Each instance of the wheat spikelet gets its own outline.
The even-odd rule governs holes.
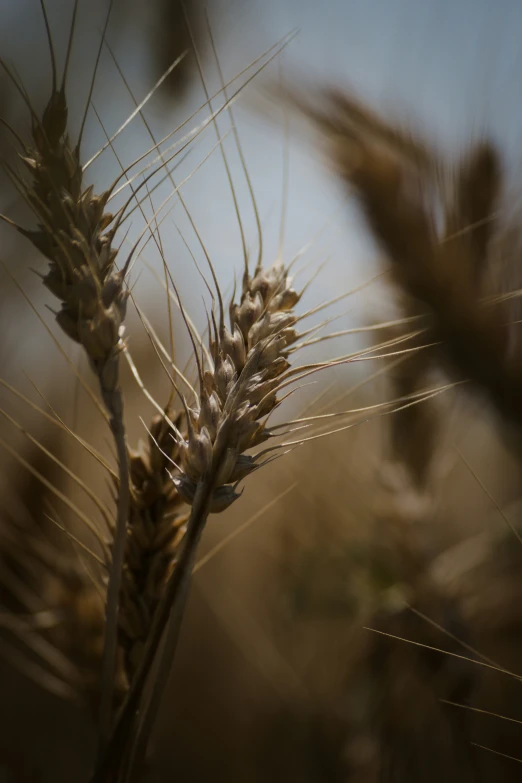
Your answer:
[[[131,476],[132,498],[123,581],[121,622],[124,647],[128,647],[131,640],[145,642],[152,617],[174,562],[186,526],[187,516],[178,506],[193,502],[198,484],[211,467],[214,449],[225,454],[222,467],[217,470],[210,509],[211,513],[224,510],[237,498],[234,486],[260,466],[261,462],[244,453],[266,441],[271,433],[261,423],[277,405],[276,392],[281,376],[289,369],[288,350],[298,336],[293,327],[297,320],[290,309],[300,297],[290,286],[285,268],[276,266],[266,271],[259,269],[252,278],[246,277],[240,303],[230,305],[230,330],[222,323],[209,347],[213,365],[203,374],[197,406],[176,417],[168,410],[164,418],[157,416],[151,426],[148,447],[131,454]],[[166,471],[172,465],[177,466],[170,479]]]
[[[43,277],[44,284],[63,304],[55,319],[65,333],[84,348],[101,383],[104,396],[109,396],[117,385],[116,358],[121,347],[122,325],[125,314],[127,294],[123,289],[124,274],[113,269],[117,250],[111,248],[115,227],[107,230],[115,218],[104,210],[110,195],[110,189],[99,196],[93,195],[93,188],[84,188],[78,147],[72,148],[66,131],[67,111],[65,94],[61,91],[53,94],[40,123],[33,119],[33,148],[21,159],[33,177],[31,183],[23,184],[27,198],[40,222],[38,231],[20,230],[50,262],[49,272]]]
[[[222,312],[210,348],[213,366],[201,374],[199,396],[196,410],[187,410],[188,438],[178,439],[181,455],[181,473],[173,479],[178,491],[188,503],[193,504],[198,484],[204,479],[212,486],[209,508],[211,512],[225,510],[237,497],[234,486],[260,466],[259,460],[245,453],[270,439],[270,432],[263,423],[278,404],[277,391],[292,374],[288,360],[289,349],[298,337],[295,327],[297,319],[292,310],[300,298],[293,288],[286,269],[281,263],[265,270],[258,267],[253,277],[245,276],[241,301],[230,306],[230,330],[224,325]]]
[[[147,638],[155,611],[163,593],[165,584],[172,571],[184,532],[187,519],[184,504],[167,472],[171,460],[176,459],[178,451],[168,421],[175,423],[177,427],[181,426],[182,416],[174,416],[173,411],[167,410],[164,418],[158,415],[151,423],[149,441],[130,453],[131,503],[122,586],[120,620],[120,644],[125,652],[128,683],[131,682]]]

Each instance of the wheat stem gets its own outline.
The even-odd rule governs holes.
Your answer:
[[[100,754],[110,732],[114,691],[113,687],[116,668],[116,660],[118,644],[118,622],[119,604],[125,549],[127,526],[130,507],[130,491],[129,462],[123,414],[123,397],[119,385],[111,391],[104,388],[101,376],[100,385],[103,398],[111,416],[110,425],[117,451],[118,461],[118,494],[117,515],[106,603],[106,629],[102,661],[101,681],[100,727]],[[113,360],[119,363],[119,357]]]
[[[125,783],[139,783],[139,774],[145,759],[151,734],[154,727],[155,721],[170,674],[175,650],[178,643],[184,613],[189,590],[190,574],[195,571],[195,564],[190,568],[189,577],[180,589],[180,596],[176,610],[172,611],[166,634],[163,653],[159,662],[152,685],[152,690],[141,720],[137,717],[133,741],[130,743],[131,749],[127,771],[124,779]]]
[[[117,721],[110,741],[101,759],[91,783],[103,783],[113,778],[120,768],[126,752],[127,740],[147,682],[149,672],[171,613],[182,609],[184,602],[184,596],[187,592],[191,574],[195,561],[197,548],[211,507],[213,492],[213,486],[207,482],[202,482],[198,487],[192,509],[183,546],[178,561],[166,586],[164,594],[157,608],[143,655],[132,684]],[[165,650],[171,647],[176,628],[174,624],[169,628],[170,634],[165,643]]]

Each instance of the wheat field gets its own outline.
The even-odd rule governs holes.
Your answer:
[[[520,421],[520,234],[513,156],[499,104],[459,103],[466,133],[445,134],[435,79],[410,83],[406,56],[396,107],[373,87],[370,64],[359,84],[335,64],[336,23],[348,30],[350,17],[332,0],[329,16],[293,4],[257,8],[158,0],[146,7],[121,0],[26,0],[5,5],[0,48],[0,147],[2,151],[0,309],[1,394],[0,669],[4,707],[0,737],[0,771],[5,781],[80,781],[122,783],[145,781],[408,781],[518,779],[521,714],[517,696],[521,631]],[[413,31],[448,13],[458,29],[468,4],[444,10],[427,1],[391,20]],[[476,86],[497,78],[490,45],[479,50]],[[381,46],[383,30],[370,37],[370,17],[353,3],[354,28]],[[486,10],[465,37],[460,57],[487,32]],[[506,2],[499,14],[507,42],[518,12]],[[423,82],[439,124],[422,121]],[[321,50],[321,28],[332,45],[330,61]],[[366,62],[351,32],[352,56]]]

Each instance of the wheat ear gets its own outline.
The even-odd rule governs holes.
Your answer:
[[[32,141],[20,157],[29,173],[29,179],[12,172],[14,182],[40,221],[35,231],[17,227],[49,261],[49,271],[43,277],[43,284],[61,301],[61,309],[56,314],[56,321],[66,335],[81,345],[98,380],[101,396],[109,414],[109,422],[116,447],[118,462],[117,495],[117,518],[113,533],[106,601],[106,626],[101,681],[100,734],[102,738],[109,734],[114,697],[114,680],[122,620],[119,608],[125,552],[132,554],[132,539],[127,538],[127,525],[131,508],[130,464],[125,432],[123,395],[119,379],[120,357],[123,348],[124,326],[128,292],[125,288],[125,276],[133,253],[120,271],[115,266],[117,250],[111,246],[128,204],[114,217],[106,208],[117,182],[100,195],[95,195],[92,187],[85,187],[80,159],[80,144],[111,9],[110,2],[78,141],[73,147],[67,132],[68,118],[66,94],[67,62],[61,86],[57,87],[54,55],[51,40],[50,44],[53,67],[53,91],[40,120],[30,106],[32,121]],[[68,47],[70,53],[77,7],[76,2]]]
[[[101,395],[109,414],[109,422],[116,446],[118,459],[118,490],[117,513],[107,594],[107,622],[102,680],[102,725],[107,732],[110,721],[117,643],[118,609],[130,497],[128,456],[123,412],[124,404],[119,378],[119,366],[128,293],[124,288],[125,270],[117,271],[115,267],[116,251],[112,246],[117,223],[112,215],[104,210],[112,191],[106,191],[99,196],[93,194],[92,187],[84,189],[79,146],[72,147],[66,131],[67,111],[64,89],[54,92],[40,122],[34,118],[32,131],[34,146],[22,159],[32,175],[32,183],[23,186],[28,200],[40,221],[38,231],[21,230],[49,261],[51,269],[43,278],[44,285],[61,300],[61,309],[56,315],[57,323],[67,335],[82,346],[98,379]]]
[[[185,530],[187,518],[186,508],[167,472],[179,454],[176,443],[172,436],[170,420],[175,427],[181,427],[183,417],[167,409],[164,416],[157,415],[151,424],[148,443],[141,444],[138,450],[130,452],[131,503],[125,555],[119,624],[119,642],[125,654],[125,666],[129,683],[131,683],[140,661],[156,609],[163,593],[165,584],[172,571]]]
[[[364,209],[370,228],[391,259],[396,280],[402,289],[420,303],[430,316],[432,333],[440,344],[437,348],[438,357],[450,371],[470,380],[486,394],[492,404],[506,419],[519,425],[521,421],[522,370],[518,361],[508,351],[509,326],[505,321],[501,306],[484,306],[481,286],[492,239],[497,225],[497,208],[502,182],[499,155],[489,143],[478,144],[460,164],[456,177],[440,162],[431,174],[397,146],[382,143],[381,138],[367,130],[364,134],[336,95],[327,94],[329,108],[324,111],[308,105],[307,111],[323,130],[339,174],[356,193]],[[440,231],[436,217],[437,207],[444,215],[444,228]]]
[[[258,266],[252,276],[245,274],[241,299],[229,307],[230,327],[226,327],[222,300],[219,294],[219,311],[212,325],[213,336],[209,346],[209,366],[205,369],[198,358],[199,388],[191,407],[180,392],[185,411],[186,431],[183,435],[175,425],[172,431],[180,456],[172,481],[178,493],[191,507],[186,533],[178,560],[156,610],[145,648],[104,760],[98,770],[95,780],[104,780],[118,768],[125,750],[125,738],[141,700],[149,671],[171,614],[177,620],[170,624],[165,643],[165,655],[171,656],[177,639],[184,604],[200,538],[209,514],[224,511],[238,498],[237,484],[265,462],[271,449],[253,456],[244,453],[263,444],[272,436],[265,421],[278,405],[277,391],[291,374],[287,351],[297,339],[296,318],[293,309],[299,298],[282,263],[265,270]]]

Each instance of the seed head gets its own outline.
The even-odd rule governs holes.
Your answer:
[[[20,176],[18,183],[39,220],[37,230],[19,229],[49,261],[49,269],[42,282],[61,302],[61,308],[56,317],[58,324],[69,337],[82,345],[98,371],[120,347],[128,293],[123,288],[123,275],[115,271],[114,264],[117,251],[112,248],[114,216],[105,210],[111,190],[95,196],[92,186],[84,188],[78,145],[73,147],[67,133],[67,104],[63,90],[54,91],[40,120],[32,118],[32,144],[20,158],[30,176],[29,181]]]
[[[289,367],[288,350],[297,339],[296,318],[292,309],[301,297],[292,287],[286,268],[280,263],[266,270],[258,268],[252,277],[245,277],[240,301],[229,306],[230,326],[220,326],[209,346],[213,366],[205,370],[202,376],[195,415],[191,420],[190,430],[186,437],[177,439],[181,456],[181,472],[172,479],[180,496],[189,504],[193,503],[199,482],[211,480],[213,488],[211,511],[219,512],[231,505],[239,496],[235,489],[236,484],[259,467],[256,457],[244,453],[269,440],[270,432],[266,426],[266,418],[278,404],[277,391]]]

